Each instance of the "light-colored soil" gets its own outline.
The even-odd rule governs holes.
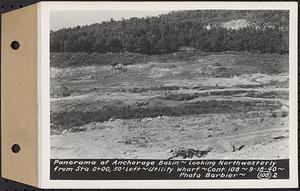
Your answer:
[[[125,66],[123,70],[118,70],[110,66],[91,66],[75,68],[51,69],[51,158],[127,158],[150,159],[167,159],[171,156],[170,149],[179,148],[202,150],[213,148],[207,155],[202,157],[206,159],[267,159],[288,158],[288,140],[289,136],[288,127],[288,74],[284,72],[275,74],[271,73],[272,67],[247,64],[242,64],[263,57],[265,64],[274,64],[270,55],[255,55],[235,53],[221,53],[200,57],[194,61],[187,61],[158,63],[154,62]],[[283,57],[276,64],[277,68],[282,64],[286,64],[287,60]],[[200,159],[195,156],[191,159]]]
[[[170,150],[179,147],[205,150],[209,147],[214,148],[205,158],[275,158],[284,158],[288,157],[287,141],[288,139],[288,118],[273,118],[262,115],[259,117],[251,117],[250,114],[240,115],[238,119],[235,115],[214,114],[216,115],[207,115],[176,117],[162,117],[126,120],[118,119],[101,123],[93,122],[70,131],[66,131],[60,135],[52,135],[51,140],[51,152],[52,158],[139,158],[166,159],[171,156]],[[244,149],[238,150],[242,145]]]

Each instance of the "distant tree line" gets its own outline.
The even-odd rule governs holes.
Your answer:
[[[111,52],[133,52],[147,54],[155,54],[170,53],[178,51],[181,47],[191,47],[203,51],[211,52],[228,51],[246,51],[268,53],[288,53],[288,11],[215,11],[211,10],[205,11],[174,11],[167,14],[156,17],[136,18],[124,19],[120,21],[112,20],[87,26],[71,28],[67,28],[56,31],[51,31],[50,36],[50,50],[53,52],[96,52],[100,53]],[[220,23],[232,20],[233,19],[246,19],[253,24],[237,30],[221,28]],[[213,26],[210,28],[206,27],[209,25]]]

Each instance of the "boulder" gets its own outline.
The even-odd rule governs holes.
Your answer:
[[[235,150],[235,148],[231,142],[227,140],[222,139],[222,140],[219,141],[219,143],[226,151],[230,152],[234,152]]]

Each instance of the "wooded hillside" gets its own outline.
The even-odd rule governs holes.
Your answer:
[[[260,11],[256,10],[246,11],[220,10],[196,10],[194,11],[175,11],[156,17],[124,19],[120,21],[111,20],[107,22],[98,23],[87,26],[80,26],[73,28],[67,28],[56,31],[51,31],[50,38],[51,38],[50,45],[51,52],[95,52],[99,53],[112,52],[133,52],[147,54],[157,54],[177,52],[183,47],[194,48],[201,51],[209,52],[232,51],[246,51],[266,53],[288,53],[288,27],[289,15],[288,11]],[[226,28],[222,27],[222,23],[241,19],[246,20],[248,24],[246,26],[239,29]]]

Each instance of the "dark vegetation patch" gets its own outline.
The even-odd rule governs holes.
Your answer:
[[[150,91],[165,90],[179,90],[180,88],[187,89],[187,87],[171,86],[160,86],[156,87],[134,87],[130,89],[126,90],[123,91],[128,91],[130,93],[141,93]]]
[[[283,92],[278,91],[260,92],[261,91],[247,90],[225,90],[223,91],[209,91],[205,92],[187,93],[182,93],[170,92],[166,93],[164,97],[161,98],[163,99],[170,100],[174,100],[181,101],[190,100],[194,99],[198,97],[219,96],[239,96],[241,93],[243,97],[268,98],[277,98],[288,99],[289,95],[288,92],[282,91]]]
[[[62,52],[60,53],[51,53],[50,56],[50,61],[51,67],[56,67],[63,68],[72,66],[73,67],[99,65],[99,66],[104,65],[109,65],[113,66],[118,64],[120,63],[124,65],[128,65],[132,64],[141,63],[144,61],[144,55],[137,53],[104,53],[102,54],[98,53],[78,52],[74,53],[70,52]]]
[[[289,86],[289,80],[285,80],[287,81],[277,82],[279,81],[269,81],[271,82],[266,85],[277,87],[275,88],[288,88]]]
[[[214,89],[223,89],[226,87],[216,86],[202,86],[200,85],[196,87],[177,86],[165,86],[147,87],[135,87],[127,89],[125,88],[120,88],[116,91],[123,92],[136,93],[140,93],[152,91],[161,91],[159,90],[169,91],[176,90],[185,89],[189,90],[188,89],[207,90]]]
[[[240,85],[235,85],[235,87],[242,88],[259,88],[264,87],[264,84],[238,84]]]
[[[218,67],[216,68],[215,68],[212,74],[213,77],[219,78],[223,77],[224,78],[233,76],[232,75],[231,70],[225,67]]]
[[[158,105],[154,106],[140,107],[133,107],[126,105],[109,105],[105,106],[100,110],[91,112],[87,111],[66,111],[58,113],[51,113],[51,120],[52,124],[51,128],[60,131],[64,129],[69,129],[73,127],[80,126],[92,122],[101,122],[109,120],[111,118],[130,119],[150,117],[165,116],[180,116],[201,114],[214,113],[241,113],[252,111],[271,110],[275,110],[281,108],[281,103],[274,101],[232,101],[228,100],[224,101],[220,100],[214,100],[210,101],[203,101],[191,104],[183,104],[176,106],[171,107]]]
[[[280,99],[284,99],[288,100],[289,98],[289,93],[286,91],[275,91],[261,92],[253,91],[249,91],[245,93],[244,96],[247,97],[265,98],[270,98],[274,99],[276,98]]]
[[[206,56],[209,54],[199,51],[193,52],[179,52],[172,54],[150,55],[143,54],[139,53],[126,52],[114,53],[110,52],[106,53],[88,52],[50,52],[50,63],[51,67],[64,68],[69,67],[94,66],[98,66],[109,65],[114,66],[118,64],[126,65],[139,64],[153,62],[189,61],[194,61],[201,56]]]

